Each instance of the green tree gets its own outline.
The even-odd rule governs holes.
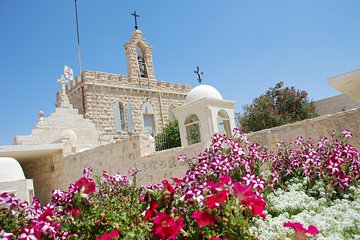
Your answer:
[[[239,127],[243,132],[258,131],[258,130],[270,128],[318,116],[315,110],[315,106],[313,101],[309,101],[307,92],[298,90],[294,87],[288,88],[290,87],[283,88],[283,82],[279,82],[273,87],[269,88],[266,93],[254,99],[252,104],[243,106],[244,114],[236,113],[236,119]]]
[[[155,137],[156,141],[155,143],[156,145],[156,149],[157,151],[166,149],[173,148],[181,146],[180,132],[179,128],[178,121],[173,121],[168,124],[163,130],[163,132]]]

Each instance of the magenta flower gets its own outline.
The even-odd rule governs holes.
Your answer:
[[[21,229],[21,233],[18,237],[19,240],[36,240],[40,239],[40,233],[37,227],[35,226],[25,226]]]
[[[112,230],[109,234],[105,232],[102,237],[97,237],[96,240],[110,240],[114,238],[117,238],[119,236],[119,232],[115,229],[113,230]]]
[[[191,217],[197,220],[197,224],[202,227],[207,225],[207,224],[211,225],[215,225],[215,223],[216,221],[214,216],[210,214],[206,211],[203,212],[199,210],[199,211],[193,213]]]
[[[82,191],[86,194],[92,193],[95,192],[95,183],[91,180],[88,178],[82,177],[75,183],[75,187],[76,186]]]
[[[203,201],[206,206],[210,209],[218,208],[223,201],[227,200],[227,191],[225,190],[221,190],[223,191],[219,191],[216,195],[213,195],[208,197]]]
[[[89,178],[89,175],[93,172],[93,168],[91,167],[87,167],[89,168],[84,168],[83,171],[83,176],[87,178]]]
[[[187,159],[187,155],[184,153],[180,154],[178,156],[178,161],[181,162],[181,163],[186,161]]]
[[[352,137],[352,132],[346,129],[341,132],[344,136],[344,138],[348,138]]]
[[[176,220],[171,216],[163,212],[162,212],[154,218],[153,233],[153,235],[158,237],[161,239],[175,239],[180,232],[181,228],[184,226],[183,222],[183,218],[182,216],[176,219]]]
[[[6,192],[5,192],[0,195],[0,205],[4,205],[6,208],[11,209],[15,206],[19,204],[19,199],[17,198],[12,194],[10,194]]]
[[[308,233],[312,235],[315,235],[319,233],[318,229],[314,226],[311,225],[307,228],[309,229],[305,229],[301,223],[297,222],[292,222],[288,221],[290,222],[284,223],[284,227],[289,227],[294,229],[295,231],[294,239],[297,240],[305,240],[306,238],[306,233]]]
[[[245,205],[251,207],[252,213],[252,214],[256,216],[261,216],[264,220],[266,217],[266,216],[263,212],[265,209],[266,203],[263,199],[259,198],[247,198],[240,201]]]
[[[8,233],[3,230],[1,230],[0,233],[0,240],[11,240],[13,236],[13,233]]]
[[[175,194],[176,192],[172,185],[166,180],[163,180],[162,183],[164,187],[165,191],[166,190],[171,194]]]
[[[244,199],[249,198],[255,197],[255,193],[253,191],[250,187],[241,185],[239,182],[235,182],[233,185],[233,188],[234,194],[238,199],[240,201]]]
[[[128,171],[130,172],[128,172],[130,176],[134,176],[140,171],[135,167],[133,167],[133,168]]]
[[[145,214],[144,221],[147,221],[153,219],[156,215],[156,209],[158,208],[159,204],[157,202],[153,201],[151,201],[150,204],[150,206],[146,209]]]

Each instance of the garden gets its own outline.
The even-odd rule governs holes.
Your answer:
[[[239,129],[234,129],[232,138],[217,134],[212,137],[210,146],[197,156],[179,155],[178,160],[190,166],[183,178],[175,178],[164,180],[160,183],[147,186],[138,186],[136,179],[139,171],[135,168],[130,170],[128,176],[117,174],[111,175],[104,171],[101,176],[93,175],[91,166],[83,170],[83,176],[65,190],[53,189],[51,203],[42,206],[34,197],[33,203],[22,202],[11,194],[2,193],[0,197],[0,239],[32,240],[37,239],[184,239],[265,239],[360,239],[360,152],[346,141],[353,135],[349,130],[343,130],[338,136],[334,131],[330,138],[324,137],[317,140],[300,137],[291,142],[280,141],[272,152],[264,146],[250,142]]]

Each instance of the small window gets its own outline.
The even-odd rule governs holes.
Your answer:
[[[124,111],[123,107],[121,103],[117,101],[114,105],[114,117],[115,131],[118,133],[122,133],[120,132],[124,131],[125,127],[124,115]]]
[[[229,117],[226,111],[224,110],[220,110],[218,113],[217,119],[218,127],[218,133],[221,134],[225,134],[230,137],[231,135],[231,131]]]
[[[143,114],[144,128],[144,132],[152,135],[153,137],[155,134],[155,125],[154,114],[154,110],[152,106],[149,102],[145,102],[143,106]]]
[[[129,102],[128,104],[127,102],[126,109],[126,116],[127,122],[128,132],[132,133],[134,132],[133,117],[133,107],[131,102]]]
[[[169,107],[169,122],[172,122],[176,120],[174,112],[175,107],[176,108],[174,104],[171,104]]]
[[[196,117],[198,116],[194,114],[189,116],[185,119],[185,123],[186,131],[187,135],[188,145],[192,145],[193,144],[198,143],[201,141],[200,128],[200,122],[198,117]]]

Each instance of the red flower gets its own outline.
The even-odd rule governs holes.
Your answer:
[[[156,215],[156,210],[158,207],[159,206],[157,202],[153,201],[150,202],[150,207],[146,209],[145,214],[144,221],[148,221],[150,219],[154,218]]]
[[[207,212],[207,211],[202,212],[200,211],[196,211],[198,212],[194,212],[191,217],[195,219],[197,219],[197,224],[202,227],[207,225],[207,224],[211,225],[215,225],[215,217]]]
[[[53,210],[51,209],[46,209],[46,210],[42,212],[38,219],[40,221],[46,221],[46,219],[49,215],[51,217],[53,214]]]
[[[102,237],[97,237],[96,240],[109,240],[115,238],[119,236],[119,232],[118,231],[114,229],[115,230],[112,230],[110,234],[109,234],[105,232]]]
[[[176,191],[175,190],[171,184],[166,180],[163,180],[162,183],[165,189],[172,194],[175,194]]]
[[[176,220],[172,217],[163,212],[162,212],[154,218],[153,233],[153,235],[161,238],[162,239],[175,239],[180,232],[181,228],[184,226],[183,222],[183,218],[182,216],[180,217]]]
[[[207,240],[221,240],[221,238],[219,237],[212,237]],[[224,238],[224,240],[229,240],[229,238]]]
[[[306,238],[306,233],[308,233],[312,235],[315,235],[319,233],[318,229],[314,226],[309,226],[308,229],[305,229],[301,223],[297,222],[292,222],[288,221],[290,222],[284,223],[284,227],[289,227],[294,229],[295,231],[295,237],[294,235],[295,240],[305,240]]]
[[[259,198],[255,198],[251,197],[253,198],[247,198],[240,201],[246,206],[250,206],[252,211],[252,214],[255,215],[261,216],[264,220],[266,216],[263,212],[265,209],[266,203],[263,199]]]
[[[69,210],[69,212],[72,216],[72,217],[76,219],[77,218],[79,217],[81,213],[79,208],[76,208]]]
[[[83,177],[79,179],[75,184],[79,189],[83,190],[85,194],[87,194],[95,192],[95,183],[91,180],[87,178]]]
[[[217,193],[217,195],[213,195],[208,197],[204,200],[204,203],[208,208],[213,209],[219,207],[222,202],[226,200],[227,200],[227,192],[226,190],[222,190]]]

